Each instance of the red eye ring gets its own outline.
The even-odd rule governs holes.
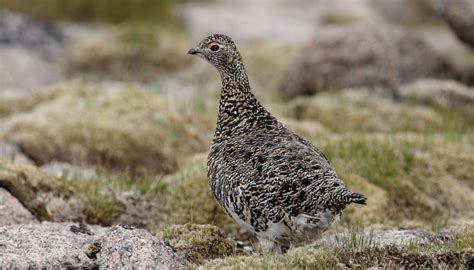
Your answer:
[[[208,46],[208,47],[212,52],[216,52],[220,50],[219,49],[223,46],[220,43],[216,42],[211,42]]]
[[[218,45],[220,48],[221,45],[222,44],[216,41],[214,41],[208,44],[208,46],[209,48],[215,45]]]

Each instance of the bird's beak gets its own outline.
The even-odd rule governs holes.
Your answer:
[[[188,54],[193,55],[200,53],[200,50],[197,48],[191,48],[188,52]]]

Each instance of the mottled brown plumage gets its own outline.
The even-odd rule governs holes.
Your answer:
[[[260,104],[252,93],[242,59],[233,41],[225,35],[217,34],[204,39],[197,47],[191,49],[188,53],[197,55],[208,61],[219,70],[222,81],[222,88],[217,125],[212,146],[209,153],[207,167],[211,190],[217,200],[230,216],[246,229],[257,236],[264,249],[270,248],[276,244],[281,250],[312,240],[329,227],[339,218],[345,206],[351,203],[366,204],[366,199],[363,195],[349,191],[338,177],[321,151],[304,139],[287,129]]]

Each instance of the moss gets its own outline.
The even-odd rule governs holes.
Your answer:
[[[321,19],[324,24],[331,25],[335,25],[339,26],[344,25],[350,25],[358,22],[363,21],[364,18],[361,18],[359,14],[355,14],[352,12],[343,10],[335,9],[329,9],[324,12]]]
[[[373,203],[378,206],[370,207],[373,211],[370,216],[369,220],[375,220],[382,215],[393,221],[414,220],[430,222],[435,218],[442,219],[455,216],[462,216],[472,214],[472,209],[465,206],[473,204],[471,180],[471,170],[474,160],[471,155],[472,147],[467,145],[462,146],[442,140],[438,137],[407,135],[395,135],[387,136],[380,134],[375,136],[364,135],[335,137],[326,143],[322,148],[342,178],[355,190],[361,189],[369,198],[369,206]],[[366,181],[371,184],[365,187],[354,183],[354,179],[360,182]],[[380,195],[386,193],[388,201],[380,200]],[[348,219],[357,218],[350,209]],[[357,179],[360,175],[363,180]]]
[[[440,268],[469,269],[468,265],[474,254],[472,236],[472,226],[468,226],[455,234],[451,240],[441,241],[429,241],[422,245],[417,244],[398,246],[389,245],[385,246],[376,245],[371,241],[370,237],[353,230],[347,235],[339,239],[333,244],[326,244],[316,249],[307,247],[292,249],[285,254],[259,254],[247,257],[241,256],[216,259],[207,261],[202,268],[207,269],[345,269],[349,268],[362,269],[373,267],[380,267],[386,269],[395,269],[406,268],[410,269],[429,268]]]
[[[178,70],[189,65],[192,58],[185,54],[190,42],[181,34],[176,31],[159,29],[155,26],[146,24],[135,24],[116,28],[106,34],[96,38],[87,39],[76,42],[70,47],[64,62],[65,68],[68,73],[72,75],[89,75],[89,77],[129,80],[143,80],[148,81],[156,78],[158,74],[167,74]]]
[[[83,178],[76,176],[68,177],[63,177],[59,179],[62,184],[72,190],[77,197],[81,198],[84,203],[84,212],[87,222],[93,224],[110,225],[120,219],[120,215],[124,214],[128,210],[127,207],[133,207],[134,203],[138,203],[138,208],[134,209],[135,214],[144,215],[140,218],[147,218],[151,219],[150,216],[146,216],[142,213],[140,207],[142,201],[147,201],[162,194],[168,186],[155,176],[146,174],[136,175],[129,172],[112,173],[104,169],[96,169],[94,174],[87,178]],[[135,224],[145,226],[154,220],[139,220],[126,223],[133,226]],[[132,203],[126,199],[127,195],[133,198]]]
[[[174,225],[166,228],[159,233],[159,237],[168,242],[178,251],[183,253],[195,263],[202,263],[204,260],[234,256],[238,254],[235,248],[235,244],[228,240],[225,234],[217,227],[209,225],[186,224],[184,225]]]
[[[45,0],[33,5],[28,1],[24,0],[3,0],[0,4],[0,8],[23,13],[36,17],[52,20],[87,21],[100,21],[119,22],[132,20],[137,21],[150,20],[155,22],[169,17],[169,9],[173,1],[169,0],[156,0],[152,1],[140,0],[126,0],[104,1],[82,0]]]
[[[439,115],[443,117],[443,123],[449,130],[461,132],[473,132],[474,114],[474,109],[472,105],[474,101],[474,90],[455,81],[443,80],[421,80],[401,87],[400,93],[408,100],[408,102],[416,106],[423,105],[431,106]]]
[[[23,107],[27,111],[4,118],[3,126],[0,135],[1,139],[11,141],[19,145],[24,153],[38,164],[43,164],[53,160],[63,161],[75,164],[97,164],[114,169],[139,171],[167,172],[176,167],[177,161],[187,154],[206,149],[211,137],[213,123],[203,114],[194,114],[194,107],[184,102],[180,104],[142,89],[130,87],[107,87],[103,85],[86,85],[79,83],[68,83],[43,92],[48,98],[38,98],[35,94],[23,103],[31,104],[33,100],[41,100],[37,104]]]
[[[35,167],[28,165],[17,164],[6,162],[0,159],[0,187],[5,188],[15,197],[40,221],[82,221],[84,217],[83,215],[84,207],[83,201],[76,197],[56,179],[45,174]]]
[[[409,131],[418,132],[422,132],[429,128],[437,130],[443,130],[444,124],[441,117],[434,111],[430,108],[421,106],[416,107],[407,105],[409,104],[398,103],[386,98],[378,97],[375,93],[362,89],[354,89],[333,93],[324,94],[315,96],[311,98],[302,98],[294,100],[290,104],[290,108],[289,115],[297,120],[316,121],[321,123],[332,132],[340,133],[349,132],[383,132],[387,133]]]
[[[160,215],[157,219],[158,226],[162,227],[166,224],[184,224],[188,223],[203,224],[213,224],[230,233],[236,233],[239,229],[237,224],[232,220],[228,216],[218,204],[211,193],[205,167],[205,155],[200,155],[183,165],[179,171],[170,175],[165,176],[162,180],[167,185],[167,189],[161,197],[157,198],[155,202],[157,209],[159,209]]]
[[[341,269],[341,265],[338,265],[337,258],[321,250],[311,249],[298,249],[289,251],[287,254],[281,255],[266,254],[260,255],[233,257],[211,260],[204,264],[202,268],[207,269]]]

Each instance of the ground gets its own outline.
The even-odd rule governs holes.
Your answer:
[[[188,4],[183,5],[183,27],[171,27],[160,21],[101,26],[61,24],[65,39],[56,58],[41,58],[48,66],[61,67],[61,74],[35,86],[19,84],[0,93],[0,194],[12,194],[15,207],[24,207],[11,223],[76,222],[105,226],[121,224],[145,229],[186,258],[184,267],[209,269],[364,268],[374,267],[393,268],[472,268],[474,264],[474,113],[474,90],[465,76],[472,74],[472,52],[446,33],[446,27],[437,32],[442,42],[436,50],[462,71],[463,76],[446,79],[421,79],[398,86],[396,96],[391,89],[364,87],[322,91],[318,94],[287,99],[277,90],[306,38],[294,43],[294,37],[305,37],[313,17],[319,20],[316,29],[365,21],[380,22],[380,11],[368,9],[366,1],[351,13],[337,5],[324,7],[308,17],[290,16],[284,18],[305,25],[290,35],[283,24],[276,28],[279,34],[265,33],[260,40],[256,36],[267,28],[265,21],[248,33],[240,28],[235,37],[247,67],[253,91],[265,107],[288,127],[310,141],[324,152],[339,175],[350,189],[368,196],[367,206],[349,206],[339,224],[323,235],[323,240],[312,245],[293,249],[286,254],[261,254],[254,239],[226,215],[211,195],[206,173],[206,158],[216,121],[220,83],[219,75],[209,64],[186,55],[186,51],[204,37],[205,24],[199,16],[218,10],[225,12],[235,3],[224,1],[220,3]],[[120,12],[106,20],[126,20]],[[22,91],[20,96],[10,95],[15,86]],[[285,0],[271,6],[276,9],[285,7]],[[171,4],[166,3],[166,14],[172,14]],[[242,246],[249,246],[258,252],[252,254]],[[52,11],[42,17],[55,20]],[[422,25],[418,29],[428,36],[426,26]],[[5,204],[12,199],[6,196],[0,202]],[[84,16],[72,20],[91,20]],[[16,11],[25,8],[16,3]],[[42,14],[39,9],[29,14]],[[381,237],[393,242],[380,242]]]

